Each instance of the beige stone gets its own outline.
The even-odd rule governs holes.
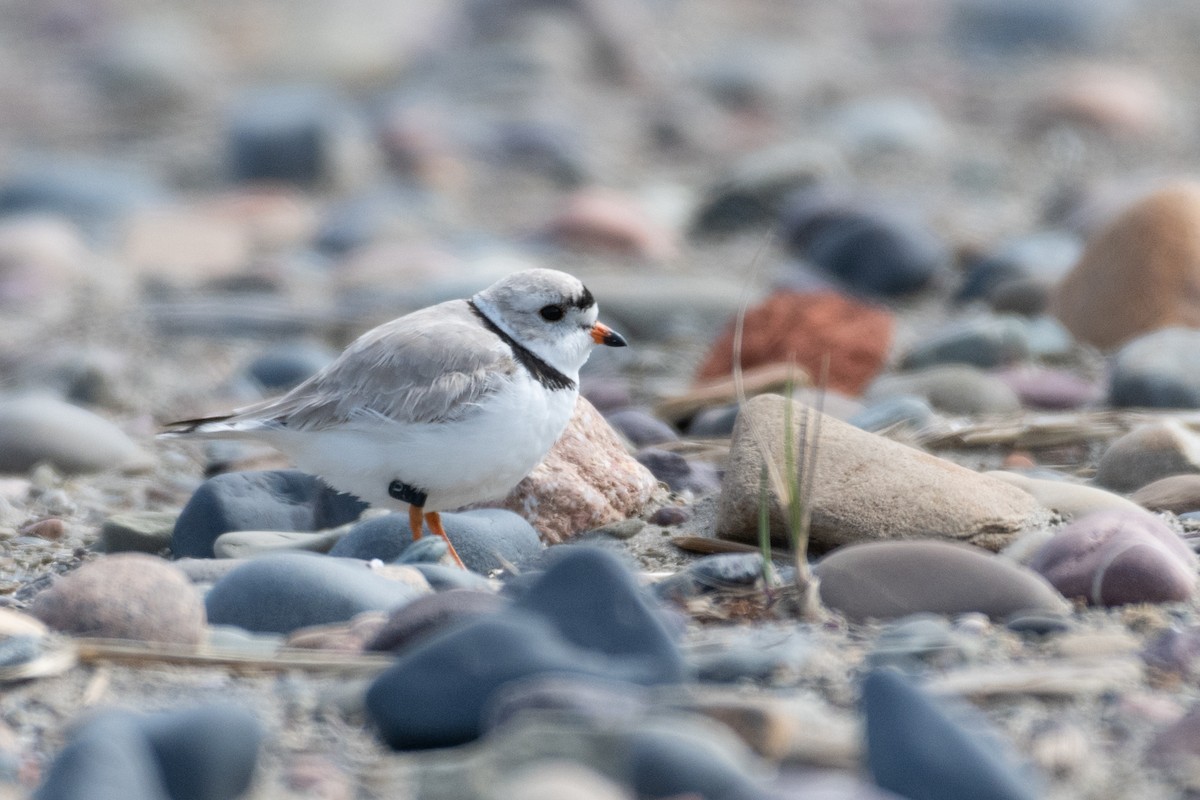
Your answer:
[[[503,501],[502,506],[519,514],[529,521],[547,543],[558,543],[598,526],[639,515],[659,490],[658,480],[628,453],[614,430],[587,400],[580,397],[566,430],[542,462]]]
[[[163,559],[141,553],[121,553],[100,558],[69,573],[35,597],[30,612],[53,629],[75,635],[140,641],[197,644],[203,640],[206,618],[203,600],[182,572]]]
[[[1096,484],[1116,491],[1129,492],[1171,475],[1200,473],[1200,437],[1173,419],[1138,427],[1114,441],[1100,458],[1095,479]]]
[[[1059,286],[1051,310],[1079,340],[1108,350],[1144,333],[1173,325],[1200,327],[1200,183],[1183,181],[1165,187],[1138,201],[1089,239],[1084,255]]]
[[[995,551],[1006,545],[1042,509],[1030,494],[1006,483],[826,416],[820,416],[815,478],[812,485],[810,547],[817,552],[847,544],[894,539],[934,538],[971,543]],[[738,417],[718,509],[717,533],[720,538],[756,542],[764,447],[776,465],[784,465],[785,399],[765,394],[750,400]],[[773,492],[770,501],[770,522],[773,539],[786,540],[787,530],[783,505]],[[794,402],[791,415],[792,435],[798,449],[806,407]]]

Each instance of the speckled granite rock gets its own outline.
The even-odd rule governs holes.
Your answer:
[[[586,399],[581,397],[565,432],[546,457],[504,500],[502,505],[528,519],[547,543],[559,543],[577,534],[605,524],[638,515],[658,490],[658,483],[650,471],[628,454],[613,429]]]

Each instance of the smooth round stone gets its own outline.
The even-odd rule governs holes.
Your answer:
[[[296,470],[275,470],[228,473],[210,478],[199,487],[182,510],[175,526],[171,546],[174,557],[213,558],[213,544],[220,535],[232,531],[316,531],[354,521],[367,508],[366,504],[354,497],[336,492],[315,477]]]
[[[924,289],[945,272],[950,261],[949,249],[933,230],[907,219],[819,193],[804,191],[790,202],[782,215],[781,236],[789,251],[823,268],[845,283],[852,290],[882,297],[900,296]]]
[[[1092,606],[1114,606],[1132,603],[1158,603],[1186,601],[1195,595],[1198,559],[1184,540],[1157,518],[1140,510],[1136,512],[1120,511],[1101,511],[1082,517],[1059,530],[1029,561],[1030,568],[1042,575],[1067,598],[1083,597]]]
[[[235,181],[283,181],[311,187],[329,176],[338,155],[334,152],[339,127],[343,125],[345,110],[334,96],[320,88],[309,86],[274,86],[248,91],[232,105],[226,134],[232,176]]]
[[[739,409],[737,404],[707,408],[700,411],[688,422],[686,432],[690,438],[718,438],[731,436]]]
[[[1181,327],[1169,327],[1140,336],[1124,344],[1114,357],[1109,382],[1108,397],[1110,404],[1116,407],[1193,408],[1200,406],[1200,331]]]
[[[548,674],[564,674],[611,680],[616,672],[614,659],[564,640],[551,623],[535,614],[512,609],[464,624],[411,649],[371,684],[365,699],[367,714],[386,743],[398,751],[454,746],[470,742],[482,734],[485,709],[495,690],[513,681]]]
[[[202,640],[205,621],[205,611],[199,595],[182,573],[165,560],[141,553],[123,553],[103,557],[82,566],[58,580],[49,588],[36,595],[30,612],[52,628],[75,635],[140,641],[196,644]]]
[[[106,553],[131,552],[157,553],[170,547],[177,515],[173,512],[141,511],[115,514],[105,519],[101,526],[100,534]]]
[[[704,724],[690,724],[682,718],[668,725],[644,726],[628,734],[628,783],[637,797],[663,798],[689,796],[727,800],[770,800],[770,793],[749,776],[745,766],[745,754],[739,751],[739,741],[719,726]],[[741,761],[734,754],[743,756]]]
[[[373,188],[331,203],[326,210],[315,241],[317,252],[329,256],[350,256],[338,263],[339,279],[360,287],[368,276],[382,276],[374,262],[385,255],[392,272],[397,268],[395,250],[373,250],[368,248],[391,233],[399,219],[424,219],[430,215],[430,196],[418,188],[388,185],[381,188]],[[430,273],[437,274],[445,261],[457,267],[457,260],[449,254],[436,252],[431,259],[428,253],[405,253],[407,261],[417,261],[421,269],[412,279],[416,285],[424,287]],[[375,286],[365,300],[379,302],[381,297],[391,299],[391,295]],[[451,297],[439,296],[435,298],[407,298],[414,306],[426,304],[425,299],[439,302]]]
[[[412,601],[419,594],[407,585],[380,577],[369,570],[364,562],[305,553],[290,553],[263,556],[246,562],[222,577],[210,590],[205,601],[210,623],[238,626],[254,632],[288,633],[298,628],[344,621],[366,611],[389,611]]]
[[[22,168],[7,175],[0,183],[0,216],[35,213],[66,216],[92,237],[110,237],[116,234],[115,228],[131,210],[161,202],[164,192],[147,174],[119,163],[94,160],[55,157],[24,161]]]
[[[265,732],[253,716],[241,708],[219,702],[213,705],[144,716],[114,709],[94,714],[75,730],[65,748],[55,758],[35,796],[41,800],[86,798],[141,800],[224,800],[240,796],[249,789]]]
[[[1047,636],[1067,632],[1075,628],[1074,624],[1067,615],[1060,613],[1032,612],[1018,612],[1005,620],[1005,627],[1014,633]]]
[[[847,420],[852,425],[868,432],[879,432],[898,427],[904,427],[919,430],[930,423],[935,418],[935,413],[928,403],[920,397],[907,395],[896,395],[879,400],[871,404]]]
[[[658,509],[651,516],[649,522],[652,524],[664,527],[670,527],[682,524],[690,519],[692,515],[687,507],[673,505],[669,505]]]
[[[205,90],[217,84],[214,54],[206,46],[196,27],[180,16],[166,14],[141,17],[118,23],[101,35],[98,45],[89,52],[87,77],[102,94],[107,111],[130,125],[146,124],[149,120],[160,120],[170,113],[182,110],[188,102],[202,102]]]
[[[122,430],[96,414],[52,397],[28,395],[0,398],[0,472],[25,473],[40,463],[47,463],[63,473],[82,473],[116,469],[123,470],[145,470],[154,462]]]
[[[679,440],[679,435],[671,426],[655,417],[647,410],[640,408],[625,408],[607,413],[604,418],[620,433],[636,447],[641,447]]]
[[[883,153],[918,155],[930,155],[950,146],[950,131],[934,106],[927,101],[917,98],[901,96],[881,96],[853,101],[835,112],[830,122],[837,141],[853,153],[865,156]]]
[[[948,658],[955,660],[963,658],[962,643],[947,619],[943,615],[919,614],[897,620],[883,629],[867,655],[867,663],[873,667],[892,665],[903,668],[915,661],[926,659],[944,660]]]
[[[1135,512],[1140,510],[1137,504],[1117,494],[1096,487],[1075,483],[1059,478],[1040,478],[1014,472],[1000,471],[991,471],[986,474],[1016,486],[1029,493],[1043,506],[1057,513],[1065,519],[1072,519],[1098,511],[1109,510],[1124,510]]]
[[[474,572],[485,573],[512,564],[519,565],[536,556],[544,547],[536,530],[518,514],[502,509],[479,509],[470,511],[441,514],[444,529],[466,566]],[[330,555],[366,559],[379,559],[386,562],[396,561],[413,542],[407,513],[396,513],[359,522],[330,549]],[[423,537],[435,536],[426,524]]]
[[[1163,330],[1195,328],[1200,310],[1194,289],[1196,260],[1200,255],[1200,183],[1193,180],[1173,180],[1128,203],[1104,227],[1090,235],[1085,252],[1070,273],[1059,284],[1051,310],[1079,340],[1105,350],[1112,350],[1148,333],[1151,343],[1139,347],[1135,364],[1144,364],[1154,373],[1160,364],[1169,367],[1175,384],[1195,370],[1196,348],[1185,343],[1196,339],[1197,333],[1178,335],[1164,334]],[[1170,394],[1162,399],[1175,402]]]
[[[947,542],[921,540],[867,543],[839,548],[818,562],[814,571],[820,582],[820,595],[824,604],[853,620],[892,619],[922,612],[948,614],[980,612],[996,620],[1025,610],[1060,611],[1068,607],[1061,595],[1039,574],[978,548]]]
[[[1169,476],[1152,482],[1140,488],[1129,496],[1130,501],[1151,511],[1169,511],[1176,514],[1183,514],[1200,510],[1200,475],[1189,474]]]
[[[37,800],[77,800],[84,798],[99,800],[174,800],[168,791],[153,748],[130,714],[114,711],[97,713],[77,728],[67,743],[46,769],[41,783],[32,796]]]
[[[519,168],[546,175],[560,187],[569,189],[580,186],[594,173],[589,167],[582,143],[583,139],[579,132],[565,126],[556,126],[529,120],[512,120],[498,124],[487,147],[488,155],[506,166]]]
[[[691,234],[719,236],[750,228],[769,225],[777,219],[788,197],[798,190],[813,186],[828,177],[845,173],[848,168],[839,150],[822,142],[801,140],[770,147],[742,156],[718,183],[707,190],[690,225]]]
[[[1015,55],[1031,52],[1075,51],[1104,45],[1125,15],[1121,4],[1113,2],[1089,2],[1085,0],[964,0],[954,5],[949,34],[965,50],[982,54]]]
[[[1016,762],[1010,747],[1000,739],[982,715],[976,713],[958,720],[895,669],[871,670],[863,684],[861,705],[866,721],[866,764],[877,785],[904,797],[934,800],[959,800],[970,797],[980,800],[1033,800],[1043,795]]]
[[[696,495],[703,495],[718,491],[720,487],[720,478],[716,466],[707,462],[691,462],[678,453],[648,446],[635,454],[635,458],[648,469],[659,480],[666,484],[675,493],[691,492]]]
[[[905,355],[901,362],[901,369],[914,370],[944,364],[967,364],[983,368],[991,368],[1027,359],[1030,349],[1023,322],[1015,317],[989,316],[971,319],[954,325],[935,334],[927,340],[918,344]]]
[[[1033,366],[1023,366],[996,372],[995,375],[1011,387],[1024,406],[1035,409],[1058,410],[1076,409],[1098,403],[1103,397],[1103,387],[1065,370]]]
[[[630,386],[627,381],[609,376],[587,378],[581,377],[580,386],[580,393],[603,415],[631,406],[633,402]]]
[[[648,684],[679,682],[683,674],[683,660],[673,635],[660,608],[639,585],[635,577],[617,556],[600,548],[580,546],[567,549],[514,604],[517,608],[535,613],[550,621],[564,638],[574,645],[627,661],[631,681]]]
[[[509,601],[493,592],[473,590],[449,590],[420,597],[390,613],[384,625],[363,648],[369,651],[388,651],[398,654],[430,636],[460,624],[471,621],[500,610],[509,605]]]
[[[151,715],[137,721],[155,755],[166,788],[173,800],[223,800],[242,796],[250,787],[266,732],[254,716],[244,708],[217,701],[212,705]]]
[[[1021,403],[1015,392],[1000,379],[970,365],[942,365],[902,374],[885,375],[874,381],[866,394],[867,402],[874,403],[890,397],[903,395],[921,397],[934,408],[949,414],[978,415],[1011,413],[1021,410]]]
[[[1047,312],[1051,302],[1053,287],[1038,278],[1024,278],[1005,282],[992,291],[989,301],[990,309],[999,314],[1011,314],[1034,319]]]
[[[497,730],[527,712],[553,712],[555,716],[568,715],[576,719],[599,725],[632,721],[644,716],[650,708],[650,697],[643,687],[626,682],[571,675],[543,675],[514,682],[499,688],[491,698],[485,711],[484,726],[486,730]]]
[[[1175,475],[1200,473],[1200,436],[1173,420],[1164,420],[1139,427],[1120,437],[1107,448],[1100,458],[1094,480],[1099,485],[1115,491],[1131,492],[1160,479]]]
[[[1082,251],[1082,243],[1077,235],[1064,231],[1048,230],[1025,235],[1003,243],[994,250],[986,253],[969,265],[967,275],[956,297],[959,302],[981,299],[990,300],[1006,286],[1029,280],[1040,286],[1053,284],[1063,277],[1076,263]]]
[[[336,355],[327,349],[313,344],[293,343],[275,347],[255,357],[245,368],[246,374],[265,392],[270,394],[286,392],[302,382],[333,361]]]

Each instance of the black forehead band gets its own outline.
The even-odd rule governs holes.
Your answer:
[[[584,287],[582,294],[571,300],[570,305],[582,310],[592,307],[596,303],[590,290]]]

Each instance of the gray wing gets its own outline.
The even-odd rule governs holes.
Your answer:
[[[319,430],[354,422],[385,419],[399,422],[426,423],[459,419],[472,413],[479,402],[519,369],[507,346],[479,324],[464,300],[455,300],[418,311],[375,328],[356,340],[335,362],[281,398],[237,411],[228,422],[257,421],[290,429]]]

